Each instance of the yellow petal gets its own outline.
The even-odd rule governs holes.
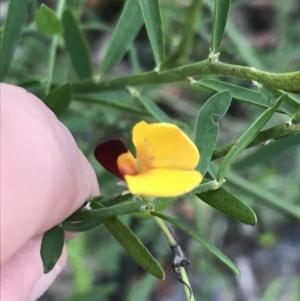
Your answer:
[[[132,194],[139,194],[147,196],[160,197],[173,197],[181,195],[186,193],[190,191],[194,188],[201,182],[203,178],[201,174],[197,171],[193,170],[189,171],[181,170],[152,169],[146,172],[139,174],[135,176],[125,176],[126,181],[129,189]]]
[[[133,140],[137,153],[138,164],[140,169],[142,172],[153,168],[166,169],[191,170],[195,168],[198,164],[200,157],[198,150],[194,144],[185,133],[184,133],[175,125],[167,123],[160,123],[148,124],[142,121],[134,126],[133,131]]]
[[[137,167],[135,158],[133,156],[130,151],[127,152],[120,155],[119,156],[117,160],[117,165],[121,174],[124,176],[127,175],[135,175],[139,173],[139,171]]]

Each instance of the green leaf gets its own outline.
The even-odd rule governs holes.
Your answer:
[[[73,93],[71,84],[68,83],[52,91],[45,97],[44,102],[48,107],[48,108],[54,112],[57,117],[58,117],[62,116],[69,106],[71,102],[73,97]]]
[[[195,143],[201,155],[200,162],[197,168],[204,176],[209,165],[216,143],[218,136],[219,129],[219,125],[215,118],[216,117],[222,117],[227,111],[231,103],[231,94],[226,90],[216,94],[209,99],[202,107],[199,111],[195,131]]]
[[[51,38],[57,35],[63,34],[64,30],[63,26],[60,19],[58,17],[55,12],[44,4],[42,4],[38,11],[36,13],[35,17],[35,21],[38,31],[44,35],[49,38]]]
[[[273,103],[271,102],[269,97],[264,96],[260,93],[253,90],[242,87],[232,84],[212,79],[204,79],[196,82],[195,84],[209,89],[215,91],[219,92],[227,89],[231,94],[234,99],[247,103],[262,107],[267,108],[271,107]],[[282,103],[277,111],[279,112],[283,112],[288,115],[293,115],[299,107],[299,102],[293,98],[289,95],[278,90],[277,89],[276,98],[277,98],[283,94],[286,94],[282,102]]]
[[[73,15],[71,11],[67,9],[64,11],[62,20],[65,31],[64,32],[64,37],[67,51],[69,52],[71,59],[73,65],[79,78],[83,80],[91,79],[93,76],[93,72],[90,54],[90,51],[88,43],[79,23]]]
[[[92,219],[96,219],[110,217],[121,215],[131,214],[136,213],[143,212],[145,211],[144,207],[146,207],[145,202],[133,200],[131,201],[124,202],[108,207],[104,207],[102,204],[98,203],[92,201],[91,205],[93,209],[91,210],[82,209],[77,211],[69,217],[66,221],[68,222],[75,221],[79,221]],[[94,207],[101,207],[102,205],[102,208],[98,209],[94,209]]]
[[[281,153],[291,148],[297,147],[300,143],[300,134],[295,134],[290,136],[282,138],[278,140],[272,141],[269,144],[262,146],[247,156],[246,156],[234,164],[234,169],[243,169],[255,166],[262,164],[266,165],[275,157]]]
[[[134,200],[135,198],[135,196],[130,193],[122,195],[123,194],[118,194],[107,196],[103,195],[94,197],[89,201],[96,202],[98,202],[105,206],[106,207],[112,206],[126,201]]]
[[[223,181],[224,177],[226,174],[228,169],[231,162],[240,152],[246,148],[251,141],[252,141],[262,128],[272,116],[280,105],[283,99],[282,95],[277,101],[274,106],[268,109],[263,113],[257,119],[241,137],[237,140],[235,145],[229,151],[220,164],[217,176],[217,181]]]
[[[125,249],[129,254],[136,262],[138,264],[148,272],[154,276],[160,279],[164,279],[165,275],[163,269],[157,261],[148,250],[131,230],[131,229],[124,224],[116,217],[111,217],[109,218],[104,218],[103,223],[105,226],[115,238]]]
[[[106,49],[104,56],[100,65],[100,73],[106,73],[112,70],[121,60],[129,49],[138,33],[143,23],[143,19],[139,3],[137,0],[127,0],[123,9],[122,13],[120,17],[113,33]]]
[[[256,201],[260,200],[260,202],[270,207],[271,207],[285,215],[290,216],[300,222],[300,211],[299,207],[292,204],[286,201],[282,198],[269,192],[259,188],[254,184],[247,180],[243,179],[243,178],[232,173],[229,173],[227,179],[229,185],[235,188],[244,193],[248,196],[250,196]]]
[[[226,89],[230,92],[233,98],[248,103],[258,106],[262,107],[267,108],[271,106],[271,103],[269,102],[259,93],[250,89],[245,88],[232,84],[212,79],[204,79],[196,82],[195,85],[198,85],[209,89],[215,91],[220,92]]]
[[[255,226],[257,222],[257,218],[254,211],[246,204],[241,201],[238,197],[228,192],[221,187],[217,190],[213,191],[209,191],[196,194],[196,196],[206,203],[212,207],[229,216],[245,224]]]
[[[63,250],[64,242],[64,231],[61,226],[56,226],[45,232],[42,241],[40,252],[43,263],[44,270],[44,274],[49,272],[53,269],[61,255]]]
[[[165,45],[163,33],[163,30],[161,14],[159,0],[139,0],[140,5],[142,12],[148,35],[154,56],[156,64],[159,67],[163,61],[165,56]]]
[[[169,67],[173,67],[175,62],[179,62],[181,58],[187,58],[193,46],[194,38],[195,34],[197,34],[198,30],[200,17],[202,12],[203,0],[193,0],[189,2],[189,6],[185,14],[184,19],[180,21],[182,23],[183,29],[180,35],[180,42],[174,53],[165,60],[162,65],[161,69],[168,69]],[[178,15],[176,15],[175,19],[178,20]]]
[[[95,228],[101,225],[102,223],[103,222],[99,219],[90,219],[92,220],[87,220],[69,223],[70,222],[64,222],[63,221],[62,226],[65,231],[74,232],[82,232],[90,230]]]
[[[225,30],[227,20],[230,7],[231,3],[231,0],[215,0],[214,15],[213,21],[213,25],[211,41],[211,51],[214,52],[219,46],[222,40]]]
[[[134,98],[136,98],[149,113],[152,116],[159,122],[164,122],[171,123],[173,122],[171,118],[162,110],[159,108],[157,104],[148,97],[147,96],[143,96],[138,93],[133,93]]]
[[[74,293],[60,300],[61,301],[92,301],[107,300],[107,297],[117,289],[117,284],[113,283],[105,283],[105,285],[102,285],[98,287],[94,287],[86,291]]]
[[[120,110],[125,112],[125,111],[133,114],[137,114],[141,116],[147,116],[147,117],[151,116],[148,112],[142,109],[132,106],[133,105],[123,103],[118,101],[118,102],[105,99],[101,98],[92,96],[77,96],[75,100],[76,101],[80,101],[82,102],[95,104]]]
[[[69,223],[75,221],[79,221],[86,220],[103,218],[136,213],[143,213],[147,212],[147,207],[149,204],[143,200],[138,200],[136,196],[128,195],[123,196],[101,197],[96,197],[89,200],[92,210],[81,209],[77,211],[67,218],[65,222]],[[153,200],[153,205],[161,210],[166,206],[175,201],[194,194],[215,189],[216,181],[209,181],[201,184],[191,191],[183,195],[175,197],[163,198],[157,198]],[[109,207],[103,207],[103,203],[106,206],[111,206]],[[94,208],[102,207],[99,209],[94,209]]]
[[[140,73],[142,72],[142,68],[139,61],[136,48],[134,44],[132,44],[129,50],[129,56],[130,64],[132,69],[132,73]]]
[[[228,266],[229,270],[230,268],[236,276],[239,276],[240,272],[234,263],[224,254],[214,245],[203,237],[196,231],[177,219],[155,212],[151,212],[151,214],[167,221],[173,224],[192,237],[198,242],[203,245],[206,249],[218,258],[224,263]]]
[[[28,0],[10,0],[8,7],[4,26],[3,35],[1,41],[0,74],[0,81],[4,81],[7,73],[8,72],[18,43],[21,35],[22,27],[25,22],[27,14],[27,8]]]
[[[260,85],[262,86],[259,86],[258,90],[262,96],[266,99],[270,101],[274,101],[281,96],[282,96],[283,100],[282,103],[279,108],[284,112],[289,115],[293,115],[294,114],[300,109],[300,102],[298,101],[290,95],[286,93],[276,89],[271,88],[273,87],[268,87],[264,85]]]

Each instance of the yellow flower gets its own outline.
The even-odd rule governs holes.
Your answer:
[[[122,140],[118,139],[109,140],[99,144],[95,151],[95,155],[98,161],[108,170],[120,178],[125,180],[129,189],[132,194],[137,194],[156,197],[173,197],[181,195],[190,191],[198,185],[203,179],[202,174],[195,170],[199,162],[200,156],[198,150],[191,140],[175,125],[167,123],[158,123],[150,124],[142,121],[134,126],[132,135],[133,137],[133,143],[136,149],[136,159],[127,149]]]

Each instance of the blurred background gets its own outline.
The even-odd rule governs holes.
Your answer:
[[[241,277],[237,278],[220,262],[195,242],[179,231],[172,229],[191,262],[187,269],[197,301],[300,301],[300,224],[271,206],[266,200],[269,193],[284,202],[294,203],[300,211],[300,137],[297,135],[273,142],[266,146],[259,146],[243,152],[237,159],[225,187],[251,206],[257,214],[258,222],[256,227],[246,226],[213,209],[198,199],[191,198],[178,201],[168,211],[193,227],[217,246],[236,263],[241,271]],[[68,243],[69,261],[65,269],[50,289],[39,301],[93,300],[126,301],[146,300],[157,301],[186,301],[182,285],[171,272],[172,254],[165,239],[152,220],[123,215],[122,220],[131,228],[162,264],[166,272],[166,281],[159,281],[139,268],[103,226],[81,235]],[[225,36],[222,43],[220,59],[225,62],[250,66],[273,72],[300,71],[300,2],[296,0],[233,0]],[[116,185],[117,179],[103,170],[93,157],[94,147],[102,140],[113,137],[121,137],[130,145],[132,126],[142,119],[153,121],[127,92],[98,92],[101,102],[74,101],[61,119],[73,134],[79,146],[91,161],[97,173],[102,195],[120,193],[123,189]],[[28,16],[7,81],[22,86],[41,97],[41,90],[34,82],[44,77],[48,59],[49,40],[37,32],[33,22],[36,9],[43,3],[56,10],[57,0],[39,1],[31,0],[28,7]],[[124,4],[124,0],[68,0],[68,6],[80,20],[90,46],[95,73],[102,58],[109,38]],[[177,84],[150,88],[146,92],[169,116],[177,120],[190,136],[195,126],[198,110],[213,93],[209,90],[184,84]],[[213,1],[205,0],[199,7],[199,19],[194,34],[183,55],[175,62],[173,67],[206,59],[208,55],[212,23]],[[192,0],[161,0],[167,53],[176,53]],[[220,122],[219,146],[235,141],[263,110],[234,100],[228,112]],[[146,31],[143,26],[130,50],[110,75],[117,76],[151,70],[155,67]],[[78,81],[61,39],[55,64],[54,83],[61,83]],[[285,122],[287,118],[277,113],[268,125],[272,126]],[[0,1],[1,25],[5,17],[8,1]],[[251,83],[230,79],[231,83],[251,87]],[[299,95],[293,95],[300,101]]]

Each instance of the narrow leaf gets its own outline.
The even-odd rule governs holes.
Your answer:
[[[272,102],[268,99],[264,97],[258,92],[253,90],[228,83],[217,80],[211,79],[204,79],[196,82],[195,84],[209,89],[215,91],[219,92],[227,89],[231,94],[234,99],[247,103],[262,107],[267,108],[272,106]],[[299,102],[293,98],[289,95],[278,90],[277,99],[282,93],[286,95],[282,103],[277,111],[282,113],[283,112],[288,115],[293,115],[299,107]]]
[[[219,46],[222,40],[225,30],[227,20],[230,7],[231,3],[231,0],[215,0],[214,14],[213,25],[211,41],[211,51],[214,52]]]
[[[82,232],[90,230],[95,228],[101,225],[102,223],[103,222],[99,219],[90,219],[92,220],[87,220],[76,222],[71,223],[67,222],[63,222],[62,225],[63,229],[70,232]]]
[[[71,11],[67,9],[63,15],[63,25],[65,30],[64,32],[64,36],[66,48],[70,55],[72,63],[77,73],[78,77],[82,80],[91,79],[93,75],[92,65],[91,60],[89,46],[85,36],[81,28],[79,23],[73,15]]]
[[[103,197],[96,197],[89,200],[92,210],[81,209],[72,214],[71,216],[66,219],[66,222],[70,223],[70,222],[87,220],[103,218],[136,213],[145,213],[147,210],[148,203],[142,200],[138,200],[136,196],[128,195],[121,196]],[[218,184],[215,180],[200,184],[196,188],[189,192],[183,195],[177,197],[161,198],[157,198],[153,200],[153,205],[160,210],[169,205],[176,200],[192,195],[203,192],[215,189],[215,185]],[[104,207],[103,204],[104,204],[110,207]],[[94,209],[99,207],[101,209]]]
[[[147,117],[151,116],[148,112],[143,109],[138,108],[133,106],[129,104],[124,103],[120,101],[117,102],[97,97],[89,96],[77,96],[75,100],[78,101],[100,105],[107,107],[113,108],[125,112],[125,111],[133,114],[137,114],[141,116],[147,116]]]
[[[53,269],[61,255],[63,250],[64,242],[64,231],[61,226],[56,226],[45,232],[45,233],[43,237],[40,252],[43,263],[44,270],[44,274],[49,272]]]
[[[130,214],[144,212],[145,202],[137,202],[136,200],[132,200],[132,201],[123,202],[109,207],[106,207],[102,206],[102,204],[94,202],[92,203],[92,207],[98,207],[96,208],[102,207],[99,209],[86,210],[82,209],[77,211],[69,217],[66,221],[70,222],[73,221],[79,221],[92,219],[96,219],[110,217],[121,215],[125,215]]]
[[[44,4],[42,4],[35,16],[35,21],[38,31],[47,37],[51,38],[55,36],[55,35],[59,35],[63,33],[64,29],[62,25],[61,21],[53,10],[48,7]]]
[[[258,106],[262,107],[267,108],[271,106],[271,103],[266,100],[261,94],[253,90],[242,87],[232,84],[212,79],[204,79],[196,82],[195,85],[200,85],[198,86],[204,87],[217,92],[220,92],[226,89],[230,92],[233,98],[248,103]]]
[[[66,110],[70,104],[72,100],[73,96],[72,85],[68,83],[52,91],[45,97],[44,102],[56,115],[58,117],[60,117]]]
[[[274,88],[265,86],[266,85],[262,85],[258,87],[258,90],[262,96],[268,100],[277,101],[275,100],[281,96],[283,97],[283,99],[282,103],[279,108],[284,112],[289,115],[294,115],[300,108],[300,102],[294,98],[290,95],[284,92]]]
[[[201,244],[210,252],[218,258],[224,263],[228,266],[229,270],[230,268],[236,276],[239,276],[240,272],[234,263],[214,245],[203,237],[196,231],[177,219],[155,212],[151,212],[151,214],[167,221],[173,224],[192,237]]]
[[[120,17],[113,33],[106,49],[104,56],[100,65],[100,73],[106,73],[110,71],[119,63],[131,46],[143,23],[143,19],[141,11],[139,2],[136,0],[127,0],[123,9],[122,13]]]
[[[280,105],[283,99],[282,95],[273,107],[268,109],[262,114],[256,120],[242,136],[238,139],[236,143],[227,154],[222,161],[218,170],[217,179],[219,182],[223,180],[226,174],[228,169],[231,162],[240,152],[246,148],[251,141],[252,141],[262,128],[272,116]]]
[[[8,72],[18,43],[21,35],[22,27],[25,22],[27,14],[27,8],[28,0],[10,0],[9,3],[6,16],[1,42],[0,73],[0,81],[4,81],[7,73]]]
[[[116,217],[107,218],[103,219],[103,223],[105,226],[115,238],[125,249],[136,262],[138,264],[142,267],[148,272],[154,276],[160,279],[164,279],[165,275],[163,269],[157,261],[148,250],[131,230],[131,229],[124,224]]]
[[[171,123],[173,122],[171,118],[161,109],[158,106],[153,100],[146,96],[143,96],[138,93],[134,93],[133,95],[142,105],[147,111],[152,116],[159,122],[164,122]]]
[[[196,194],[196,196],[206,203],[212,207],[229,216],[245,224],[255,226],[257,222],[257,218],[253,210],[246,204],[242,202],[239,198],[232,194],[227,191],[221,187],[217,190],[213,191],[209,191]]]
[[[199,112],[196,125],[195,134],[195,143],[200,152],[201,157],[200,162],[197,168],[204,176],[209,165],[216,143],[218,137],[219,127],[218,121],[214,119],[217,117],[222,117],[227,111],[230,105],[231,101],[231,94],[226,90],[216,94],[209,99],[202,107]]]
[[[273,141],[268,144],[261,147],[247,156],[246,156],[234,164],[235,169],[243,169],[255,166],[262,164],[266,165],[277,156],[281,153],[291,148],[299,147],[300,141],[300,133],[296,134],[277,140]]]
[[[162,22],[160,7],[159,0],[139,0],[140,5],[150,42],[154,56],[155,61],[157,66],[159,67],[163,61],[165,56],[165,46],[163,33]]]
[[[288,201],[284,201],[284,199],[270,192],[259,188],[254,184],[249,181],[242,178],[232,173],[228,174],[228,184],[242,192],[253,198],[253,200],[258,201],[263,204],[264,204],[268,207],[274,208],[274,209],[283,214],[291,217],[300,222],[300,211],[299,206],[294,205]]]

